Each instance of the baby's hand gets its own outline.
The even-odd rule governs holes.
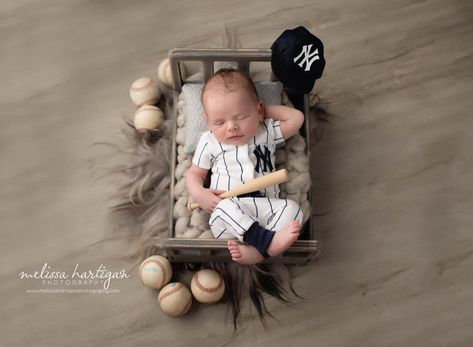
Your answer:
[[[199,203],[201,209],[210,214],[212,213],[218,203],[222,200],[222,199],[218,196],[224,192],[224,191],[217,190],[213,189],[208,189],[204,188],[200,191],[199,196],[195,197],[197,203]]]

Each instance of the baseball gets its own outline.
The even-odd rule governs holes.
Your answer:
[[[159,127],[163,123],[164,119],[164,115],[162,111],[158,107],[151,105],[143,105],[135,112],[134,117],[134,125],[137,130],[142,129],[154,129]]]
[[[152,105],[156,104],[159,100],[161,96],[161,92],[158,85],[156,81],[148,77],[143,77],[138,79],[133,82],[130,88],[130,96],[134,104],[138,106],[146,105]]]
[[[191,289],[192,293],[196,300],[202,303],[209,303],[207,304],[215,303],[221,299],[224,293],[225,289],[225,284],[222,278],[219,273],[213,270],[207,269],[197,271],[194,275],[191,282]]]
[[[167,284],[164,288],[161,289],[158,298],[158,302],[162,311],[167,315],[175,317],[183,315],[190,309],[192,302],[192,294],[186,286],[179,282],[175,282]]]
[[[172,270],[170,262],[164,257],[158,255],[154,255],[144,260],[141,264],[139,269],[139,273],[143,284],[147,287],[156,289],[160,289],[169,282],[172,276]]]
[[[158,67],[158,77],[161,82],[165,85],[170,88],[174,88],[174,82],[169,58],[164,58],[166,59],[162,60]],[[186,79],[187,71],[185,67],[181,62],[180,66],[181,76],[182,80]]]

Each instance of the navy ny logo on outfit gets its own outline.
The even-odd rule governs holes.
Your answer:
[[[261,174],[265,172],[272,172],[273,170],[273,166],[271,160],[271,152],[268,148],[267,146],[263,146],[264,148],[264,154],[263,152],[260,145],[257,145],[254,151],[252,152],[255,154],[257,161],[255,169],[256,171],[257,172]]]

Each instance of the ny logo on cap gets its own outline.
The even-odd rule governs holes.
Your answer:
[[[312,49],[313,44],[309,44],[311,45],[304,45],[300,54],[295,58],[294,59],[294,63],[296,63],[302,56],[302,59],[298,65],[303,68],[304,63],[306,64],[304,72],[305,71],[310,71],[311,66],[314,61],[320,59],[318,53],[319,55],[318,49],[315,49],[315,51],[311,52],[311,47]]]

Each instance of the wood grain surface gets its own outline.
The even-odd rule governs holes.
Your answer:
[[[312,1],[115,1],[4,0],[0,5],[0,154],[1,158],[0,209],[0,277],[2,346],[214,346],[473,346],[473,236],[472,86],[473,64],[473,7],[471,1],[410,0]],[[327,67],[316,88],[331,115],[328,123],[314,124],[313,132],[323,137],[312,149],[315,233],[324,250],[319,259],[305,267],[293,267],[294,285],[303,299],[295,299],[291,306],[268,300],[269,308],[280,322],[269,320],[265,331],[251,310],[243,309],[242,329],[234,335],[223,305],[193,306],[187,316],[177,319],[162,315],[157,305],[157,294],[143,287],[127,254],[127,243],[120,240],[101,241],[110,228],[109,209],[114,182],[100,178],[101,168],[115,159],[104,157],[93,143],[116,139],[124,122],[135,112],[127,91],[133,80],[143,76],[155,77],[157,66],[172,47],[212,47],[267,48],[283,30],[303,24],[325,43]],[[101,289],[103,283],[62,286],[33,279],[20,279],[20,273],[38,273],[46,262],[51,272],[80,273],[98,270],[102,265],[112,272],[127,271],[129,278],[111,280],[110,293],[30,293],[29,289]]]

